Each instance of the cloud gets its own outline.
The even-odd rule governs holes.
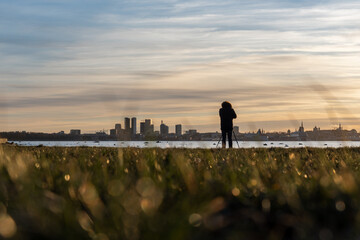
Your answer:
[[[59,110],[65,117],[76,119],[86,126],[84,118],[93,119],[91,114],[96,115],[100,125],[110,119],[129,113],[166,119],[183,118],[191,125],[209,128],[216,125],[217,117],[213,112],[224,98],[230,99],[240,110],[244,121],[259,121],[263,118],[287,119],[287,112],[294,112],[297,118],[326,118],[330,100],[310,87],[315,83],[326,87],[333,94],[331,108],[338,113],[337,118],[346,117],[352,114],[356,116],[360,90],[358,86],[360,51],[359,4],[355,1],[244,1],[227,0],[167,1],[160,0],[144,1],[107,1],[89,0],[86,4],[78,0],[49,1],[31,0],[0,1],[0,79],[2,100],[0,106],[1,110],[8,109],[5,116],[11,124],[20,124],[15,120],[19,113],[23,119],[38,119],[30,110],[48,120]],[[90,113],[95,107],[101,114]],[[347,111],[341,111],[346,106]]]

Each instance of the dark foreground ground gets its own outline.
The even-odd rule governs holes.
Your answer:
[[[324,149],[235,149],[231,150],[209,149],[142,149],[31,147],[6,146],[0,146],[0,238],[29,239],[202,239],[360,239],[360,148]]]

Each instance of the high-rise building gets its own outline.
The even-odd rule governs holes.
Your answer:
[[[155,125],[151,124],[151,119],[145,119],[145,121],[144,122],[140,122],[140,133],[144,135],[150,135],[154,133],[154,126]]]
[[[145,132],[145,122],[140,122],[140,134],[143,134],[144,136]]]
[[[136,117],[132,117],[134,118],[131,118],[131,131],[133,135],[136,135],[137,130],[136,125],[137,120]]]
[[[125,131],[129,133],[130,133],[130,128],[131,130],[130,123],[130,118],[126,117],[127,118],[124,118]]]
[[[175,131],[176,135],[181,136],[182,134],[182,125],[181,124],[177,124],[175,127]]]
[[[154,125],[151,124],[151,119],[145,119],[145,134],[153,134],[154,132]]]
[[[151,119],[145,119],[145,126],[150,126],[151,124]]]
[[[162,122],[164,121],[161,121],[160,130],[160,134],[163,135],[168,135],[169,133],[169,127]]]

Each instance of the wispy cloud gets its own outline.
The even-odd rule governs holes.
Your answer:
[[[336,98],[331,106],[332,111],[338,112],[336,119],[357,118],[360,88],[358,81],[360,74],[360,26],[359,3],[355,1],[289,1],[283,0],[265,1],[205,1],[201,0],[193,1],[106,1],[90,0],[85,4],[81,1],[69,1],[16,0],[0,2],[0,85],[2,117],[9,129],[24,126],[34,129],[36,124],[24,125],[16,116],[33,121],[52,121],[56,111],[61,111],[69,128],[73,121],[80,121],[82,126],[90,129],[104,125],[127,114],[136,114],[140,117],[150,116],[156,120],[162,118],[171,122],[182,117],[192,126],[199,126],[210,131],[217,123],[217,109],[219,102],[226,98],[232,101],[242,115],[239,124],[276,119],[280,128],[285,125],[280,121],[287,121],[290,111],[295,118],[324,119],[328,117],[329,102],[320,92],[310,88],[315,84],[325,86]],[[97,106],[100,117],[88,124],[85,119],[93,119],[92,114],[97,115],[90,106]],[[47,129],[58,125],[49,124]],[[39,128],[47,124],[38,124]]]

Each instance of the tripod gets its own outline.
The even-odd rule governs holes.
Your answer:
[[[236,135],[234,131],[233,130],[234,137],[237,143],[238,147],[239,148],[240,148]],[[218,145],[222,139],[222,136],[220,136],[220,140],[219,138],[217,145],[216,146],[217,149]]]

